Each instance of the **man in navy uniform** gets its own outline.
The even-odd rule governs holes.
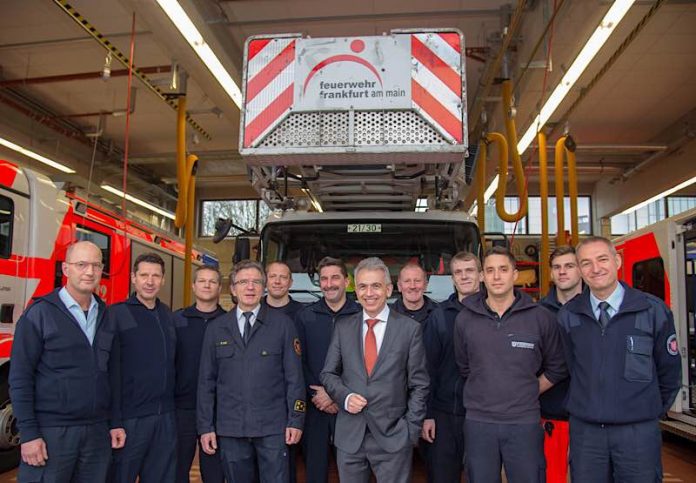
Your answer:
[[[617,275],[622,261],[610,241],[601,237],[587,237],[578,244],[576,252],[583,279],[589,289],[563,306],[558,315],[562,330],[570,374],[570,384],[566,406],[570,416],[570,443],[571,477],[573,481],[600,483],[615,481],[635,483],[651,483],[662,480],[660,418],[671,406],[680,388],[681,360],[672,314],[661,300],[618,281]]]
[[[22,460],[18,474],[18,481],[88,482],[105,481],[111,457],[111,447],[117,448],[123,445],[123,438],[110,439],[108,423],[110,402],[108,369],[114,330],[105,319],[105,304],[92,293],[99,285],[103,269],[101,250],[91,242],[83,241],[70,245],[61,269],[68,282],[65,286],[35,300],[24,312],[17,323],[12,351],[9,379],[12,404],[20,431]]]
[[[235,265],[230,276],[231,289],[238,300],[237,308],[211,322],[204,337],[200,367],[197,410],[197,423],[203,449],[207,454],[214,454],[219,447],[225,476],[230,483],[253,483],[258,474],[261,482],[289,482],[288,453],[286,445],[297,444],[301,438],[306,408],[305,389],[302,372],[301,345],[293,322],[281,312],[261,306],[261,299],[266,281],[263,267],[256,262],[245,260]]]
[[[267,294],[262,300],[262,304],[274,309],[279,310],[293,320],[297,312],[303,308],[303,304],[295,300],[289,295],[289,291],[292,286],[293,281],[291,271],[288,265],[282,261],[276,261],[270,263],[266,268],[267,290]]]
[[[544,448],[546,459],[546,483],[567,483],[569,435],[568,413],[565,409],[565,402],[570,380],[567,378],[552,387],[540,396],[540,406],[543,426],[545,431]],[[581,293],[582,289],[582,279],[574,247],[563,245],[557,247],[551,254],[549,260],[553,285],[547,296],[540,300],[540,304],[554,313],[558,313],[562,306]]]
[[[205,331],[210,322],[226,312],[218,305],[221,288],[221,275],[218,267],[203,265],[195,269],[192,286],[195,304],[174,313],[174,320],[177,336],[176,361],[176,378],[175,397],[177,420],[177,439],[178,445],[176,483],[188,483],[190,470],[199,439],[196,427],[196,400],[201,349]],[[201,476],[204,483],[224,483],[224,477],[219,455],[211,455],[199,450],[199,459]]]
[[[274,261],[266,266],[267,293],[262,300],[262,305],[280,311],[294,321],[296,313],[304,307],[305,305],[295,300],[288,294],[293,282],[291,270],[285,261]],[[289,465],[290,483],[296,483],[296,444],[289,447]]]
[[[134,262],[131,280],[135,292],[124,302],[111,306],[108,311],[109,318],[116,327],[112,381],[113,400],[111,425],[114,432],[125,432],[126,442],[124,448],[114,452],[112,473],[114,483],[134,483],[138,477],[144,482],[170,482],[175,480],[177,435],[174,397],[176,336],[172,313],[168,306],[159,300],[158,295],[164,284],[164,261],[157,253],[146,253],[138,256]]]
[[[482,270],[479,258],[472,253],[463,251],[456,254],[450,261],[450,269],[455,291],[448,299],[440,303],[430,316],[423,329],[423,338],[431,384],[426,414],[421,435],[425,442],[426,468],[429,483],[459,483],[462,475],[465,444],[464,437],[465,410],[462,399],[463,395],[464,380],[459,373],[454,354],[453,340],[455,319],[463,307],[462,303],[466,298],[479,292],[482,279]]]
[[[340,259],[325,257],[319,262],[317,269],[321,291],[325,297],[306,307],[297,314],[296,321],[303,349],[302,359],[305,379],[311,399],[306,416],[303,443],[307,483],[326,483],[328,479],[328,468],[338,408],[336,404],[327,393],[320,380],[320,373],[323,368],[335,323],[342,317],[361,312],[361,307],[355,302],[346,298],[346,290],[350,282],[346,266]]]
[[[428,283],[427,273],[421,266],[415,263],[408,263],[401,268],[397,281],[397,286],[401,295],[389,306],[398,312],[411,318],[420,323],[424,322],[435,308],[438,304],[425,295]]]

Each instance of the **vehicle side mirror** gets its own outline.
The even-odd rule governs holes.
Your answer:
[[[246,237],[237,237],[235,240],[235,248],[233,258],[233,263],[235,264],[242,260],[249,259],[251,250],[250,245],[250,239]]]

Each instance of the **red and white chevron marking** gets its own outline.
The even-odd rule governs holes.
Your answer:
[[[412,77],[412,101],[415,108],[447,137],[450,142],[463,143],[463,120],[461,53],[462,47],[459,34],[455,33],[423,33],[411,35]]]
[[[262,137],[279,123],[292,106],[294,91],[295,38],[254,39],[249,43],[247,58],[247,79],[245,99],[244,136],[244,147],[253,147]]]

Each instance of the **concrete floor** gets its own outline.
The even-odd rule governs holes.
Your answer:
[[[663,448],[664,483],[696,483],[696,443],[665,434]],[[417,462],[414,468],[414,483],[425,482],[425,475],[421,464]],[[195,460],[191,473],[190,483],[201,483],[199,468]],[[16,482],[16,470],[0,475],[0,483]],[[301,462],[298,464],[298,483],[304,483],[304,474]],[[338,479],[334,466],[329,483],[337,483]]]

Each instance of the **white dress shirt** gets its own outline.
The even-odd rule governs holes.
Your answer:
[[[373,330],[375,334],[378,355],[383,341],[390,309],[387,304],[381,311],[376,317],[370,317],[364,310],[363,313],[362,338],[363,348],[364,349],[365,338],[369,328],[366,321],[369,319],[379,319],[378,323],[374,325]]]
[[[244,328],[246,319],[243,315],[244,311],[237,307],[236,310],[237,323],[238,325],[240,335],[244,338]],[[260,309],[260,305],[257,305],[252,311],[251,309],[252,315],[249,320],[252,329]]]

